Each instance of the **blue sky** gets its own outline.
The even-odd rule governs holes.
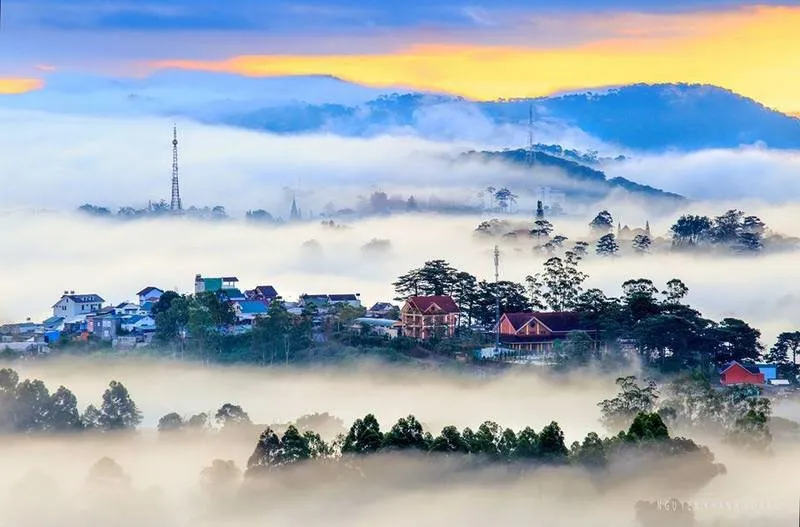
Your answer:
[[[41,88],[53,75],[93,73],[114,76],[140,76],[168,67],[250,75],[331,75],[372,86],[407,86],[480,98],[534,96],[566,90],[641,82],[694,82],[720,85],[792,113],[800,110],[795,93],[800,89],[800,38],[800,0],[545,0],[443,1],[417,0],[299,0],[0,0],[4,9],[0,39],[0,94]]]
[[[416,0],[394,1],[370,0],[329,0],[325,2],[300,2],[259,0],[3,0],[5,30],[16,32],[23,29],[137,31],[242,31],[265,30],[281,32],[338,31],[380,27],[387,28],[423,26],[443,27],[476,26],[518,12],[532,13],[563,12],[599,13],[613,11],[628,11],[661,13],[733,8],[757,4],[747,0],[589,0],[495,0],[491,2],[435,1]],[[761,0],[758,5],[797,5],[797,0]]]

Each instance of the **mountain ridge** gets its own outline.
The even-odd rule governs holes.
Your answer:
[[[398,133],[412,133],[428,139],[482,141],[499,138],[495,145],[511,146],[524,142],[529,110],[533,106],[537,130],[577,131],[615,151],[689,151],[760,144],[779,149],[800,149],[800,119],[769,108],[755,100],[714,85],[679,83],[630,85],[577,90],[546,97],[475,101],[454,95],[397,88],[371,88],[330,75],[305,75],[262,77],[246,77],[234,74],[168,69],[145,78],[115,78],[61,73],[49,75],[44,90],[0,97],[0,107],[71,112],[147,115],[190,118],[209,124],[220,124],[281,134],[329,133],[347,136],[365,137]],[[570,149],[579,146],[548,138],[546,142],[562,144]]]

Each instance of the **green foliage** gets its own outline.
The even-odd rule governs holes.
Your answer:
[[[357,419],[351,427],[343,442],[342,449],[342,454],[364,454],[378,451],[382,446],[384,439],[377,420],[373,414],[368,414],[362,419]]]
[[[552,257],[545,262],[541,273],[526,278],[529,294],[533,304],[540,308],[546,306],[555,311],[565,311],[575,306],[582,291],[582,285],[588,276],[577,269],[577,260],[569,258],[563,259],[556,257]]]
[[[422,426],[412,414],[407,417],[399,419],[397,423],[384,435],[383,444],[384,448],[400,450],[414,449],[427,451],[429,447],[429,440],[426,436]]]
[[[781,376],[797,382],[799,369],[797,362],[797,357],[800,350],[800,330],[793,332],[784,332],[779,335],[776,342],[765,357],[767,361],[778,366],[778,371]]]
[[[104,392],[97,422],[102,430],[107,431],[126,431],[133,430],[142,420],[142,415],[135,403],[130,396],[126,387],[121,383],[117,381],[111,381],[108,389]]]
[[[447,426],[442,429],[440,434],[433,439],[430,449],[432,452],[443,453],[456,453],[465,454],[470,452],[470,442],[466,441],[459,430],[454,426]]]
[[[595,249],[596,254],[600,256],[608,257],[616,255],[619,250],[619,246],[613,233],[609,233],[602,236],[597,242]]]
[[[604,234],[609,233],[613,228],[614,221],[612,216],[607,210],[603,210],[597,214],[595,218],[589,224],[593,232],[600,234]]]
[[[159,432],[171,432],[178,431],[184,428],[185,423],[181,415],[174,412],[172,412],[161,417],[158,422],[157,428]]]
[[[655,408],[659,395],[655,381],[647,378],[644,385],[639,385],[635,376],[619,377],[616,382],[620,389],[620,393],[614,398],[605,400],[599,403],[601,410],[601,420],[608,430],[617,431],[628,427],[639,413],[651,413]]]
[[[223,427],[230,427],[234,426],[247,425],[251,424],[251,420],[247,413],[243,410],[241,406],[228,403],[224,403],[217,411],[214,417],[216,422]]]
[[[650,413],[640,412],[634,419],[628,431],[627,436],[628,440],[633,441],[660,441],[669,439],[669,432],[660,415],[656,413]]]

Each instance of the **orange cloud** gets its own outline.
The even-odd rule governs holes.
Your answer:
[[[20,94],[40,89],[44,86],[44,82],[38,79],[16,78],[0,78],[0,95]]]
[[[800,42],[796,31],[800,26],[800,7],[756,7],[720,13],[714,12],[677,15],[616,14],[603,19],[576,19],[573,28],[576,33],[593,30],[605,24],[613,29],[613,36],[584,44],[553,49],[540,47],[423,43],[390,53],[354,55],[278,55],[240,56],[221,61],[197,61],[169,60],[153,64],[156,68],[173,67],[235,73],[251,76],[326,74],[372,86],[404,86],[452,93],[475,99],[544,96],[563,90],[634,83],[680,82],[716,84],[733,90],[782,111],[800,111]]]

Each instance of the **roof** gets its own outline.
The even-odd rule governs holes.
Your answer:
[[[103,303],[105,300],[97,294],[64,294],[59,300],[59,302],[65,298],[67,298],[78,304],[91,303]],[[53,307],[59,303],[57,302]]]
[[[49,325],[57,325],[63,322],[64,321],[64,317],[56,316],[54,316],[47,319],[42,322],[42,325],[48,326]]]
[[[121,303],[114,307],[119,308],[121,308],[127,306],[132,306],[137,308],[141,307],[137,304],[135,304],[131,302],[126,301]]]
[[[359,301],[359,294],[333,294],[327,296],[331,302],[340,302]]]
[[[732,368],[738,366],[743,369],[754,375],[762,374],[756,365],[748,364],[743,364],[737,361],[731,361],[722,367],[720,374],[723,374]]]
[[[460,310],[453,299],[449,296],[412,296],[407,299],[408,303],[414,306],[423,313],[429,310],[433,307],[437,307],[446,313],[459,313]]]
[[[368,310],[373,311],[386,311],[394,308],[396,307],[392,304],[387,302],[379,302],[375,304]]]
[[[230,288],[219,291],[229,299],[244,299],[245,295],[238,289],[234,288]]]
[[[567,333],[571,331],[582,330],[580,313],[572,312],[534,312],[530,313],[505,313],[503,316],[507,318],[516,331],[528,324],[533,319],[537,320],[553,333]]]
[[[165,291],[153,286],[148,286],[137,293],[137,296],[141,296],[149,294],[151,292],[156,291],[162,293]]]
[[[244,300],[236,302],[239,307],[242,314],[260,314],[267,313],[269,308],[265,302],[258,300]]]
[[[239,281],[237,277],[229,276],[225,277],[222,277],[221,280],[225,282],[237,282]]]
[[[265,286],[257,286],[254,290],[257,294],[266,298],[275,298],[279,296],[275,288],[270,285]]]

